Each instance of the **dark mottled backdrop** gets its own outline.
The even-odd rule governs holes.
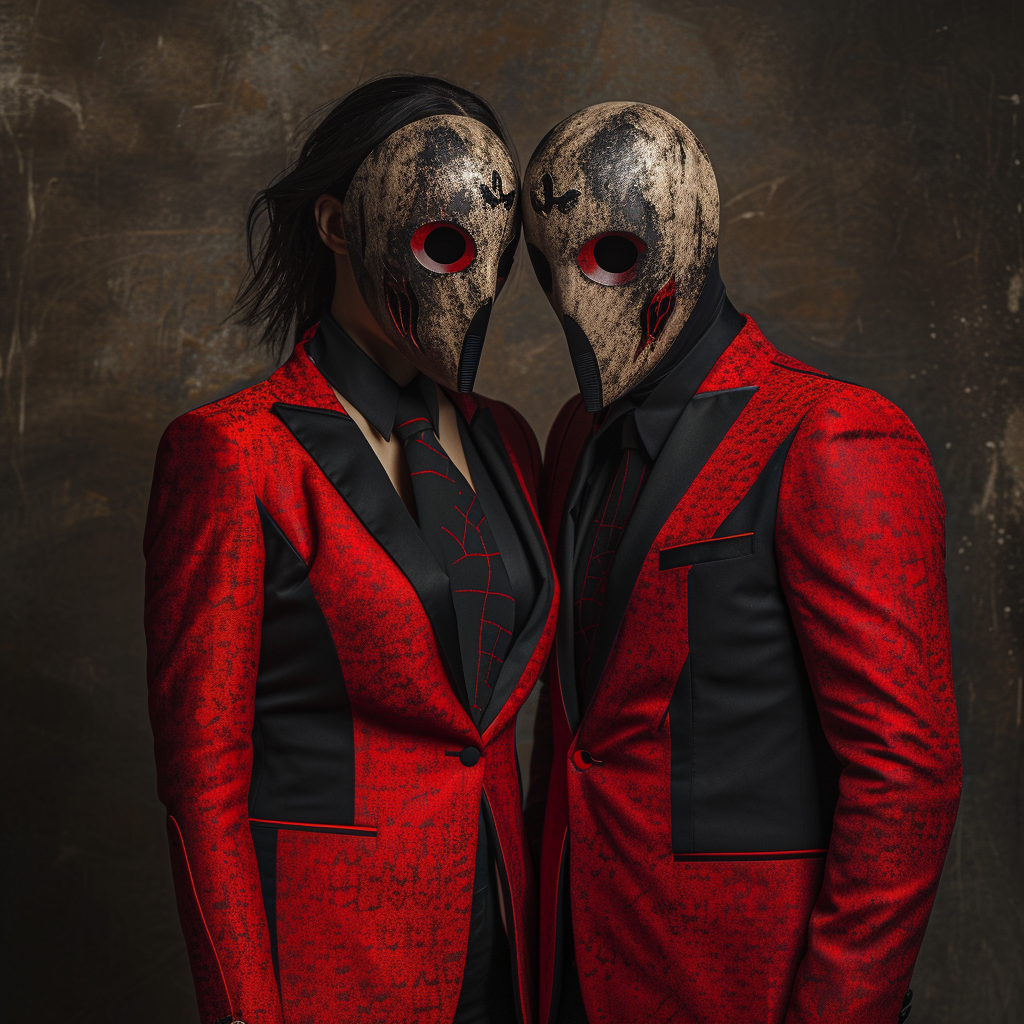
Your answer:
[[[5,919],[3,1010],[7,1019],[173,1023],[196,1019],[189,973],[176,919],[145,709],[141,534],[158,435],[174,415],[268,369],[266,361],[225,318],[243,267],[243,216],[249,197],[290,159],[296,125],[314,108],[388,68],[434,71],[482,92],[503,112],[524,157],[548,127],[582,104],[632,98],[668,108],[695,129],[716,164],[722,199],[722,270],[733,297],[782,349],[880,390],[906,409],[931,446],[949,505],[949,571],[966,773],[962,812],[914,982],[916,1022],[1017,1023],[1024,1018],[1024,871],[1021,736],[1024,468],[1024,216],[1024,14],[1019,3],[884,2],[527,2],[260,0],[16,0],[0,3],[0,224],[4,299],[0,316],[0,667],[2,671]],[[541,437],[574,384],[559,328],[531,274],[522,272],[497,306],[478,386],[524,408]]]

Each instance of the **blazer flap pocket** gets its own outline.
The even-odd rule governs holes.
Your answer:
[[[312,832],[375,838],[377,834],[377,828],[372,826],[352,825],[341,825],[261,819],[249,817],[250,827],[257,827],[275,829],[279,831],[289,831]]]
[[[734,558],[752,554],[754,550],[754,533],[747,533],[686,544],[661,550],[659,554],[659,570],[673,569],[706,562]]]

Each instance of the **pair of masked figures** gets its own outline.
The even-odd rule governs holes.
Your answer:
[[[780,352],[728,300],[718,269],[719,196],[709,158],[697,138],[670,113],[638,103],[608,103],[578,111],[550,131],[533,154],[521,183],[500,122],[480,97],[434,78],[401,75],[373,81],[342,100],[312,132],[295,166],[260,195],[249,224],[269,215],[241,307],[272,341],[297,336],[292,356],[266,381],[177,418],[161,441],[146,537],[150,707],[177,896],[203,1023],[324,1024],[328,1022],[805,1024],[895,1024],[909,1013],[908,988],[955,817],[961,777],[945,595],[943,504],[927,449],[903,413],[872,391],[828,376]],[[532,431],[515,409],[471,391],[491,310],[514,259],[522,225],[533,270],[563,327],[580,389],[556,417],[543,461]],[[517,715],[536,685],[541,687],[528,794],[517,761]]]

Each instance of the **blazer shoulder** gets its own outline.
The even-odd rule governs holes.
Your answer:
[[[854,382],[810,371],[817,375],[821,382],[817,387],[818,393],[807,410],[801,432],[814,431],[841,440],[900,439],[924,445],[920,435],[905,412],[891,400],[872,389]]]
[[[787,458],[783,484],[788,493],[794,486],[810,495],[816,495],[824,501],[841,493],[859,494],[862,503],[872,501],[878,489],[902,495],[904,500],[935,508],[944,515],[944,504],[931,452],[906,413],[890,400],[873,390],[839,380],[829,380],[802,416]]]
[[[774,349],[771,353],[770,364],[775,375],[781,380],[804,383],[806,389],[815,389],[817,395],[805,418],[812,421],[821,420],[821,427],[831,427],[837,430],[860,429],[919,437],[908,417],[895,403],[868,387],[851,380],[834,376]]]
[[[768,365],[767,384],[774,382],[785,387],[795,405],[803,407],[792,452],[792,456],[817,459],[828,453],[828,458],[838,458],[841,445],[846,458],[894,459],[898,461],[909,454],[915,462],[927,462],[927,471],[934,475],[930,452],[906,413],[890,400],[872,389],[850,380],[831,375],[777,350],[761,336],[761,348]],[[897,456],[896,447],[903,449]]]
[[[277,399],[272,377],[192,409],[176,417],[165,429],[161,442],[161,450],[168,442],[185,441],[190,438],[214,444],[216,439],[241,441],[245,436],[261,429],[260,420],[270,413],[272,406]]]

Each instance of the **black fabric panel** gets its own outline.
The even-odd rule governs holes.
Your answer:
[[[751,533],[733,537],[725,537],[716,540],[692,543],[671,548],[662,549],[659,555],[659,570],[673,569],[705,562],[734,558],[753,554],[755,536]]]
[[[250,829],[256,857],[262,894],[269,934],[272,960],[275,976],[280,984],[278,953],[276,907],[277,829],[255,825],[250,825]]]
[[[486,472],[481,475],[482,486],[478,492],[506,566],[516,603],[516,633],[478,728],[482,733],[495,719],[519,681],[540,639],[554,596],[554,582],[545,542],[540,527],[521,488],[496,422],[489,409],[481,408],[467,427],[460,415],[460,433],[471,472],[476,480],[477,469],[486,466]],[[520,591],[526,596],[521,605],[524,619],[520,628]]]
[[[558,1023],[566,965],[566,944],[573,941],[570,920],[569,936],[565,935],[569,904],[568,887],[568,869],[569,839],[566,831],[563,841],[556,891],[556,909],[551,1002],[548,1019],[554,1024]],[[575,971],[575,958],[573,954],[571,960]],[[542,1005],[540,1017],[544,1019],[544,1009]]]
[[[352,713],[331,632],[309,582],[308,568],[264,506],[257,500],[263,533],[265,555],[263,619],[255,701],[253,769],[249,795],[250,818],[329,825],[354,825],[354,745]]]
[[[754,532],[753,553],[745,557],[695,563],[688,570],[690,725],[690,756],[700,770],[692,775],[688,793],[677,789],[676,767],[687,757],[675,747],[687,740],[673,725],[673,851],[678,854],[779,853],[827,849],[837,792],[838,764],[825,741],[793,625],[778,577],[773,544],[779,485],[794,430],[773,455],[746,495],[715,533],[721,538]],[[684,815],[688,803],[692,837],[676,834],[676,817]],[[682,718],[682,710],[674,696],[674,705]]]
[[[272,407],[370,533],[389,555],[413,586],[430,621],[448,670],[453,692],[469,715],[456,618],[447,575],[427,546],[420,531],[356,423],[344,413],[324,409],[275,403]]]
[[[565,887],[563,906],[560,906],[560,918],[562,950],[562,963],[560,967],[558,997],[553,1004],[552,1024],[589,1024],[581,987],[578,964],[576,959],[574,933],[572,923],[571,896],[568,883]]]
[[[517,1019],[510,946],[502,922],[498,897],[495,853],[497,845],[491,836],[482,800],[479,819],[477,848],[467,949],[462,986],[452,1024],[516,1024]]]
[[[757,388],[746,387],[695,395],[687,405],[667,441],[637,501],[635,509],[623,532],[622,539],[609,573],[600,629],[588,670],[585,691],[592,702],[631,596],[639,572],[663,525],[740,415]],[[563,691],[573,686],[573,680],[562,680]]]
[[[690,670],[690,659],[688,655],[680,673],[669,704],[669,718],[671,753],[671,800],[672,848],[674,853],[690,852],[694,849],[693,794],[693,737],[692,688]]]
[[[571,894],[568,873],[569,840],[567,835],[563,847],[556,898],[556,924],[555,957],[550,1022],[554,1024],[589,1024],[582,993],[575,951],[574,929],[572,925]]]

